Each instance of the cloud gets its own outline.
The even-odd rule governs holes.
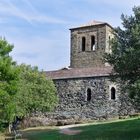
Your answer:
[[[59,69],[62,67],[68,66],[69,64],[69,53],[70,55],[69,48],[69,43],[67,39],[68,35],[66,35],[66,33],[62,31],[55,31],[59,34],[60,38],[52,37],[55,36],[55,32],[54,31],[51,33],[49,33],[53,36],[50,38],[43,36],[39,36],[35,35],[33,36],[29,36],[28,38],[14,37],[9,37],[7,38],[9,42],[14,42],[14,46],[15,46],[12,53],[11,54],[14,60],[19,62],[18,63],[18,64],[23,63],[30,64],[33,66],[37,66],[41,69],[48,70],[52,70]]]
[[[103,21],[107,22],[113,26],[119,26],[121,22],[120,17],[121,13],[123,12],[129,15],[132,10],[133,5],[138,5],[139,0],[128,0],[130,1],[124,0],[125,1],[119,0],[115,1],[111,0],[99,0],[101,1],[93,0],[67,0],[69,1],[63,0],[50,0],[52,1],[46,0],[0,0],[0,25],[1,34],[5,36],[7,40],[14,43],[15,47],[11,55],[13,56],[14,60],[16,60],[20,63],[25,63],[39,66],[40,69],[49,70],[58,69],[65,66],[69,66],[70,50],[70,39],[68,30],[69,28],[78,26],[92,20],[96,20]]]
[[[34,53],[23,52],[19,53],[16,55],[22,58],[25,58],[32,59],[36,58],[40,55],[36,53]]]
[[[17,2],[16,4],[16,0],[12,2],[9,0],[4,0],[6,1],[2,1],[0,5],[0,9],[1,15],[3,15],[8,16],[6,17],[12,16],[22,19],[31,24],[34,24],[35,22],[44,23],[66,23],[65,21],[58,18],[57,18],[50,16],[43,15],[43,14],[37,11],[33,5],[32,3],[27,0],[21,0],[19,5]],[[26,5],[26,8],[21,5]]]
[[[21,18],[29,22],[30,23],[31,23],[29,17],[27,16],[17,7],[10,1],[8,0],[6,0],[2,2],[1,5],[0,10],[1,14],[2,14],[8,17],[11,16],[13,16]]]

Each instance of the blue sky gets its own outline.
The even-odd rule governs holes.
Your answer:
[[[14,60],[20,64],[21,63],[31,64],[33,66],[37,65],[39,69],[48,70],[52,70],[59,69],[66,66],[69,66],[70,60],[70,33],[69,28],[78,26],[89,22],[90,21],[94,20],[107,22],[114,27],[121,25],[120,15],[123,13],[128,15],[132,14],[132,7],[140,5],[140,0],[0,0],[0,36],[5,37],[9,43],[14,44],[14,49],[11,54]]]

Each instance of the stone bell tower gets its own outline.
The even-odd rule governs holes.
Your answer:
[[[103,61],[103,56],[105,52],[110,53],[111,51],[111,47],[109,41],[113,36],[112,32],[113,30],[113,29],[108,23],[96,21],[93,21],[89,23],[80,27],[72,28],[70,29],[71,33],[71,55],[70,61],[71,59],[70,67],[73,68],[79,68],[98,67],[104,67],[105,65],[105,63]]]

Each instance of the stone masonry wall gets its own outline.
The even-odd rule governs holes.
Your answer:
[[[100,25],[96,26],[88,27],[84,28],[80,28],[72,30],[71,31],[71,62],[70,66],[73,68],[94,67],[99,66],[97,67],[104,66],[104,64],[102,60],[104,58],[102,58],[105,52],[107,45],[106,40],[107,35],[111,33],[110,32],[111,28],[105,25]],[[91,36],[95,35],[95,51],[92,51],[91,48]],[[81,47],[82,45],[82,37],[84,37],[86,38],[86,42],[85,47],[86,45],[85,51],[82,51]]]
[[[59,104],[55,112],[56,112],[66,117],[68,116],[75,117],[78,119],[83,119],[87,118],[91,119],[110,118],[116,117],[120,115],[127,115],[135,112],[132,105],[128,98],[127,99],[125,95],[122,96],[119,92],[119,86],[115,84],[110,82],[110,80],[106,77],[95,77],[93,78],[73,79],[66,79],[55,81],[56,86],[58,91],[59,100]],[[116,91],[116,98],[115,100],[111,100],[111,90],[110,92],[111,87],[115,87]],[[91,90],[91,100],[87,102],[87,89],[90,88]]]
[[[57,89],[57,93],[59,98],[59,103],[54,112],[47,112],[43,114],[40,112],[34,113],[30,124],[35,124],[29,126],[44,125],[59,125],[72,124],[76,122],[80,122],[92,120],[100,120],[104,119],[115,118],[121,116],[132,114],[135,112],[134,107],[126,94],[120,94],[119,89],[120,91],[119,86],[114,83],[110,82],[109,78],[107,77],[93,77],[89,78],[85,78],[56,80],[54,81]],[[116,98],[115,100],[111,100],[111,92],[110,90],[113,86],[116,90]],[[90,88],[91,90],[91,100],[87,102],[87,89]]]

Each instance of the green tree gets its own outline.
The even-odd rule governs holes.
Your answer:
[[[12,114],[12,110],[14,110],[13,104],[12,101],[13,96],[15,95],[17,91],[18,75],[19,72],[17,68],[16,69],[16,64],[12,59],[9,54],[12,50],[13,49],[13,45],[9,44],[5,39],[1,38],[0,39],[0,124],[4,123],[8,123],[12,121],[14,117]]]
[[[16,105],[16,115],[19,116],[25,116],[36,111],[39,111],[44,112],[49,111],[53,109],[57,103],[56,89],[54,85],[52,80],[46,79],[46,77],[45,73],[41,72],[39,72],[37,67],[33,67],[22,64],[22,65],[19,66],[20,72],[20,79],[18,85],[18,91],[14,98]]]
[[[0,127],[4,124],[9,125],[13,122],[16,116],[21,117],[25,117],[31,113],[35,112],[36,111],[40,111],[42,112],[49,111],[54,108],[57,103],[56,89],[54,85],[52,80],[46,79],[46,77],[45,73],[39,71],[37,67],[33,67],[29,66],[23,64],[19,66],[13,61],[9,54],[12,50],[14,46],[10,44],[4,39],[0,38]]]
[[[138,96],[140,100],[140,96],[140,52],[140,8],[139,6],[133,8],[133,15],[129,16],[122,14],[122,16],[121,16],[123,28],[122,29],[119,27],[115,29],[115,36],[113,40],[112,38],[112,53],[110,54],[106,54],[105,57],[105,61],[109,62],[113,68],[115,75],[119,77],[125,85],[125,89],[129,89],[128,90],[132,98],[138,99]]]

